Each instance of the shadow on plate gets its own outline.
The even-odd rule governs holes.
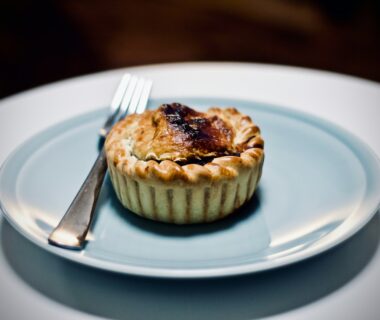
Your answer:
[[[108,176],[105,182],[105,187],[102,188],[102,193],[99,199],[98,208],[101,208],[103,202],[110,201],[110,203],[113,208],[125,222],[145,231],[155,233],[163,236],[184,237],[202,234],[207,234],[231,228],[236,224],[242,222],[253,214],[259,209],[260,205],[261,192],[259,187],[255,192],[252,198],[244,205],[229,216],[221,220],[206,224],[178,225],[158,222],[143,218],[124,208],[118,199],[113,189],[111,181]],[[99,216],[97,213],[95,217]]]
[[[28,241],[12,228],[7,222],[3,221],[1,228],[2,242],[2,249],[9,264],[20,277],[35,290],[64,305],[93,315],[116,319],[168,319],[251,319],[275,315],[301,307],[323,298],[347,284],[360,273],[371,260],[379,245],[380,225],[379,216],[375,215],[371,221],[353,237],[333,249],[308,260],[283,268],[251,275],[216,279],[192,280],[171,280],[136,277],[102,271],[71,262],[47,252]]]

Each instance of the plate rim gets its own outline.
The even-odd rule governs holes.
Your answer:
[[[61,79],[32,87],[6,96],[0,99],[0,107],[5,102],[9,100],[33,93],[37,91],[49,89],[53,87],[64,85],[74,81],[84,81],[94,77],[100,77],[115,73],[119,73],[125,71],[157,69],[184,67],[232,67],[250,67],[268,69],[276,69],[288,72],[301,72],[312,73],[312,74],[338,78],[350,81],[361,82],[371,85],[379,86],[380,83],[373,80],[349,74],[341,73],[325,69],[320,69],[311,67],[307,67],[295,65],[290,65],[271,63],[250,62],[238,61],[217,61],[191,61],[173,62],[144,64],[118,68],[113,68],[75,76]]]
[[[365,226],[377,212],[380,206],[380,195],[375,208],[365,216],[365,219],[361,219],[359,223],[350,228],[348,232],[320,247],[305,251],[303,250],[292,255],[279,260],[275,260],[265,264],[261,263],[262,267],[257,267],[257,263],[250,263],[242,265],[192,269],[180,268],[175,269],[127,265],[109,261],[97,259],[92,257],[82,257],[78,260],[78,253],[51,246],[35,238],[22,228],[12,217],[5,207],[0,198],[0,208],[3,212],[7,220],[18,232],[40,248],[56,255],[84,265],[99,269],[120,273],[141,276],[165,278],[207,278],[231,276],[260,272],[286,266],[303,261],[327,251],[345,241]],[[334,133],[328,133],[341,141],[340,136],[354,140],[353,144],[361,144],[367,157],[372,157],[377,166],[377,173],[379,176],[380,170],[380,161],[378,156],[367,143],[348,130],[338,124],[307,112],[294,109],[290,107],[251,100],[234,98],[219,98],[225,101],[228,100],[240,101],[247,103],[266,105],[283,114],[294,116],[311,121],[313,125],[320,124],[331,129]],[[84,114],[73,116],[49,127],[30,137],[10,153],[0,168],[0,180],[4,170],[10,160],[31,140],[43,135],[59,126],[63,126],[71,122],[79,117],[85,117],[100,111],[99,109],[95,109]],[[181,97],[181,99],[187,99],[214,100],[219,99],[216,97],[196,97]],[[369,171],[365,171],[367,176]]]

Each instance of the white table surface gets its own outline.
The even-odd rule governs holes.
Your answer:
[[[379,213],[352,238],[331,250],[308,260],[281,269],[245,276],[205,280],[176,280],[154,279],[124,275],[98,270],[71,262],[47,252],[31,243],[16,231],[0,215],[0,319],[93,319],[100,318],[133,319],[250,319],[267,317],[283,319],[380,319],[380,306],[378,302],[380,294],[380,228]],[[380,155],[380,129],[377,122],[380,117],[380,85],[372,82],[323,72],[294,68],[266,65],[244,64],[208,64],[196,63],[150,66],[130,69],[133,73],[142,74],[153,79],[155,88],[152,94],[157,98],[170,96],[170,86],[180,86],[187,79],[196,79],[202,73],[202,78],[219,79],[206,88],[200,84],[189,88],[185,86],[181,89],[184,96],[196,91],[198,95],[212,96],[219,85],[244,83],[248,81],[255,90],[255,100],[288,106],[326,118],[350,130],[369,144],[376,153]],[[58,83],[8,98],[0,101],[0,163],[4,160],[11,150],[32,134],[71,116],[105,106],[123,70],[116,70]],[[252,98],[252,94],[246,87],[235,85],[222,93],[226,97]],[[38,123],[30,123],[33,118],[44,113],[49,108],[55,108],[56,112],[48,118],[39,117]],[[13,126],[16,118],[19,126],[17,131]],[[166,85],[161,87],[160,80],[164,78]],[[21,110],[18,114],[10,110]]]

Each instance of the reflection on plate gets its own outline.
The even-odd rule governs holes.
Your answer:
[[[105,181],[94,221],[85,250],[79,253],[47,245],[47,236],[60,219],[85,177],[98,151],[97,131],[106,116],[107,109],[101,110],[77,117],[50,128],[27,141],[11,155],[3,166],[0,175],[0,201],[7,218],[17,230],[39,246],[56,254],[91,266],[124,273],[165,277],[209,277],[248,273],[282,266],[313,256],[338,244],[360,229],[375,213],[380,201],[380,175],[379,162],[372,152],[354,136],[334,125],[308,115],[287,109],[248,101],[220,99],[182,99],[176,99],[201,110],[213,105],[224,106],[235,106],[244,113],[249,114],[260,127],[266,143],[265,148],[266,156],[263,175],[259,188],[251,201],[235,214],[221,221],[205,225],[175,226],[149,221],[132,214],[122,207],[116,198],[109,180]],[[154,107],[163,101],[154,100],[149,106]]]

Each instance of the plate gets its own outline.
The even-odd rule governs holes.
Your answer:
[[[358,231],[376,213],[380,200],[380,170],[378,158],[363,142],[347,131],[320,118],[288,108],[262,103],[252,100],[229,99],[222,97],[193,97],[151,99],[149,107],[153,108],[164,102],[178,101],[203,110],[212,105],[237,107],[240,111],[251,116],[260,127],[266,143],[265,149],[266,157],[262,179],[253,199],[235,215],[211,224],[187,226],[175,226],[146,220],[129,212],[120,205],[107,178],[103,186],[88,244],[82,252],[70,251],[48,245],[47,236],[60,219],[79,188],[98,152],[97,131],[106,117],[107,110],[103,108],[74,117],[37,134],[23,144],[7,158],[0,171],[0,195],[1,207],[10,223],[25,236],[39,246],[53,253],[80,263],[107,270],[136,275],[183,278],[212,277],[250,273],[287,265],[313,256],[337,245]]]

